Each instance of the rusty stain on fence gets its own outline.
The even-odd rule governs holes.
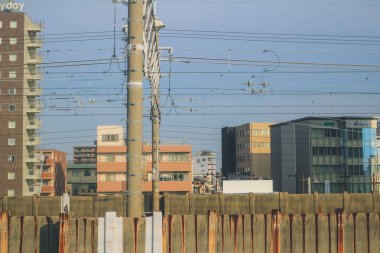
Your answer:
[[[280,215],[281,215],[279,210],[274,210],[272,214],[272,231],[273,249],[274,253],[280,253],[280,235],[279,220],[281,219]]]
[[[218,217],[217,213],[212,211],[208,216],[208,253],[216,253],[217,234],[217,225]]]
[[[67,238],[68,232],[68,225],[69,221],[68,214],[60,214],[59,225],[60,225],[59,236],[59,253],[66,253],[66,250],[68,242]]]
[[[182,249],[182,253],[186,253],[186,244],[185,246],[186,241],[185,228],[185,219],[184,215],[181,215],[181,235],[182,243],[181,245]]]
[[[337,221],[337,252],[340,253],[344,253],[344,232],[343,217],[343,210],[341,209],[337,209],[336,213]]]
[[[8,228],[9,219],[8,215],[6,212],[2,212],[0,215],[0,252],[3,253],[7,253],[8,251],[8,236],[9,226]]]

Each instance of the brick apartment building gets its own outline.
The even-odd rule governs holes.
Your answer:
[[[17,10],[8,9],[0,13],[0,98],[1,102],[0,107],[0,115],[1,119],[0,130],[1,134],[0,143],[0,195],[17,196],[28,196],[40,193],[40,178],[41,174],[36,166],[40,161],[39,157],[36,153],[39,149],[40,142],[39,135],[40,123],[38,117],[41,107],[38,98],[42,92],[37,82],[41,79],[41,74],[37,67],[42,61],[42,57],[38,54],[38,50],[41,46],[41,41],[38,35],[42,29],[42,25],[34,23],[31,20],[26,14]]]

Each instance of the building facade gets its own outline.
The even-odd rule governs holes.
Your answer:
[[[96,155],[97,155],[96,146],[79,146],[73,148],[73,163],[76,164],[96,164],[97,160]]]
[[[67,180],[68,190],[71,195],[97,195],[97,168],[96,164],[69,164],[67,168]]]
[[[222,171],[224,175],[235,173],[238,174],[249,174],[252,179],[267,179],[271,178],[270,151],[271,153],[270,144],[270,123],[251,122],[249,123],[234,127],[222,128]],[[236,164],[231,168],[233,160]],[[231,147],[235,149],[233,151]]]
[[[215,190],[216,184],[216,155],[214,152],[207,150],[202,150],[193,155],[193,172],[194,192],[205,193],[211,193]],[[199,188],[198,190],[195,188]]]
[[[337,193],[345,191],[355,193],[372,191],[373,187],[372,181],[379,175],[377,156],[376,139],[377,118],[367,117],[339,117],[335,118],[307,117],[287,122],[281,123],[271,126],[271,141],[272,151],[271,155],[272,165],[272,173],[274,181],[274,190],[295,193],[317,192],[324,193]]]
[[[223,175],[226,175],[236,173],[236,132],[235,127],[224,127],[221,132],[222,138],[222,166],[221,171]]]
[[[120,194],[126,192],[126,167],[127,169],[126,158],[127,148],[124,140],[125,136],[123,126],[98,126],[97,135],[97,190],[99,194]],[[167,192],[183,194],[188,193],[192,191],[192,165],[191,146],[185,145],[161,145],[159,148],[160,153],[159,170],[159,179],[160,177],[159,188],[161,193]],[[144,169],[144,173],[142,187],[142,192],[152,192],[152,157],[151,152],[152,148],[148,145],[143,145]]]
[[[38,99],[41,94],[41,90],[37,82],[41,79],[41,74],[37,66],[43,61],[38,51],[41,47],[41,41],[38,35],[42,29],[42,25],[34,23],[31,20],[25,13],[9,10],[0,13],[0,103],[0,115],[1,119],[0,130],[1,134],[0,147],[0,195],[17,196],[28,196],[41,193],[41,172],[36,165],[41,161],[36,153],[39,149],[40,142],[39,133],[40,123],[38,115],[41,108],[41,104]]]
[[[42,164],[42,170],[41,177],[42,181],[41,196],[62,196],[66,192],[67,188],[67,153],[55,150],[42,150],[43,154],[44,160]]]

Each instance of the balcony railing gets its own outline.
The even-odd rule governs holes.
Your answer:
[[[42,42],[40,38],[36,37],[34,38],[30,38],[27,44],[28,47],[33,48],[41,48],[42,46]]]
[[[43,30],[43,26],[42,23],[30,23],[32,24],[28,24],[27,29],[28,31],[41,32]]]
[[[28,60],[27,58],[27,63],[30,64],[38,64],[42,62],[42,56],[37,54],[37,53],[34,52],[29,54],[30,58]]]
[[[26,140],[26,146],[38,146],[40,143],[40,137],[32,137]]]
[[[28,96],[40,96],[42,93],[42,89],[38,87],[33,87],[29,89],[26,89],[25,91],[25,95]]]
[[[40,121],[38,120],[31,120],[33,121],[29,121],[26,125],[26,129],[39,129],[40,127]]]

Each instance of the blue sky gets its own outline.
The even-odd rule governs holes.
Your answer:
[[[158,0],[157,5],[157,14],[167,27],[161,31],[160,45],[174,47],[172,70],[170,76],[167,52],[163,52],[161,88],[162,114],[162,143],[184,143],[192,145],[194,153],[201,149],[211,149],[220,157],[220,128],[227,126],[234,126],[253,121],[279,122],[306,116],[373,116],[380,115],[379,105],[380,57],[380,4],[375,1],[328,1],[284,0],[262,1],[234,1]],[[123,124],[125,90],[121,88],[124,78],[119,69],[123,67],[122,41],[120,32],[123,19],[127,17],[127,8],[121,4],[117,6],[117,22],[116,53],[120,63],[110,62],[113,52],[114,5],[111,0],[67,0],[63,1],[25,0],[25,10],[34,21],[43,21],[45,28],[43,34],[44,46],[41,51],[45,62],[66,62],[103,59],[103,64],[69,67],[45,68],[42,85],[45,89],[42,98],[44,104],[42,138],[43,148],[53,148],[72,153],[73,145],[91,145],[96,136],[96,125]],[[251,94],[244,83],[250,81],[258,84],[265,81],[271,84],[262,94]],[[144,128],[144,140],[150,141],[150,121],[145,117]],[[149,114],[149,90],[145,89],[144,93],[146,107],[145,114]],[[257,84],[253,89],[262,89]],[[169,95],[169,81],[171,90]]]

